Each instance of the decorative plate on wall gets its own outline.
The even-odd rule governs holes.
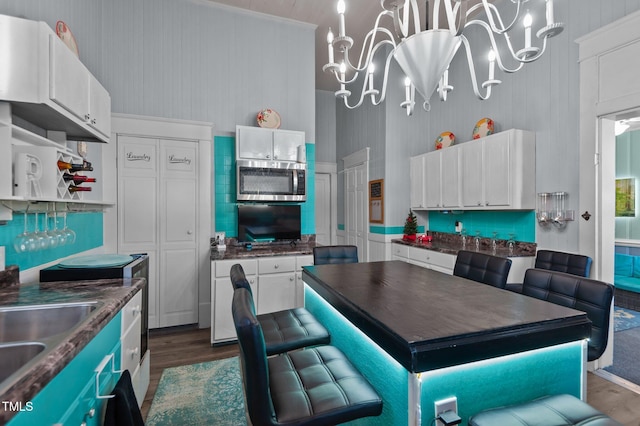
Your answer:
[[[435,145],[436,150],[437,150],[448,147],[454,144],[455,139],[455,135],[451,132],[447,131],[442,133],[436,138]]]
[[[281,123],[281,119],[279,115],[275,110],[269,109],[265,109],[260,111],[257,115],[257,120],[258,126],[265,128],[276,129],[280,127]]]
[[[472,139],[478,139],[490,135],[494,133],[494,121],[489,118],[483,118],[477,122],[474,128],[472,135]]]
[[[77,44],[74,36],[70,29],[66,23],[62,21],[57,21],[56,26],[56,33],[58,36],[69,48],[78,58],[79,52]]]

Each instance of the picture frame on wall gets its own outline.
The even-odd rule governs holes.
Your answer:
[[[618,217],[636,217],[635,198],[635,178],[624,178],[622,179],[616,179],[616,188],[615,195],[616,193],[615,216]]]
[[[373,180],[369,182],[369,223],[384,223],[384,183],[382,178],[377,180]]]

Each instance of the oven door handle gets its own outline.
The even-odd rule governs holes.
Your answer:
[[[293,176],[293,188],[291,196],[292,195],[296,195],[298,192],[298,171],[296,170],[292,170]]]

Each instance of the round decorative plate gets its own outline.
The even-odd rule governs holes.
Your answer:
[[[436,150],[437,150],[448,147],[454,144],[455,139],[455,135],[451,132],[447,131],[442,133],[436,138],[435,145]]]
[[[494,133],[494,121],[489,118],[483,118],[477,122],[474,128],[472,135],[472,139],[478,139],[490,135]]]
[[[56,33],[61,40],[69,47],[69,48],[78,58],[79,54],[78,47],[74,36],[66,23],[62,21],[57,21],[56,26]]]
[[[122,266],[132,261],[133,257],[129,255],[113,254],[103,254],[99,255],[93,255],[79,256],[65,260],[59,263],[58,266],[65,268],[73,268],[77,269],[82,268],[100,268]]]
[[[257,120],[258,126],[265,128],[275,129],[279,128],[281,123],[281,119],[279,115],[275,110],[269,109],[265,109],[260,111],[257,115]]]

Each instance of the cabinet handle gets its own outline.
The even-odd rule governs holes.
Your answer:
[[[294,281],[295,277],[293,276],[292,275],[289,279],[291,280],[289,281]]]
[[[278,156],[276,155],[274,155],[274,159],[278,159]]]
[[[95,414],[96,411],[95,408],[91,408],[87,413],[86,415],[90,418],[93,418]]]
[[[94,119],[92,119],[91,122],[94,126],[96,124],[96,120]]]
[[[266,156],[267,159],[270,159],[271,157],[268,153]]]
[[[254,278],[253,280],[252,278],[249,282],[251,283],[249,284],[254,284],[255,282]]]
[[[90,114],[85,114],[84,119],[88,121],[89,119],[90,121]]]
[[[188,230],[187,233],[188,235],[192,235],[193,233],[193,231],[192,230]]]
[[[131,309],[132,314],[134,317],[141,313],[141,306],[139,305],[137,305]]]
[[[133,349],[131,349],[129,350],[130,356],[132,359],[139,353],[139,348],[137,347]]]
[[[279,267],[278,263],[277,265],[276,263],[274,266],[274,269],[278,269]]]
[[[124,370],[115,370],[115,354],[111,353],[110,355],[105,356],[101,362],[98,366],[94,371],[95,375],[96,389],[96,399],[100,400],[103,399],[111,399],[116,395],[100,395],[100,375],[103,371],[108,363],[111,362],[111,373],[116,374],[120,374]]]

